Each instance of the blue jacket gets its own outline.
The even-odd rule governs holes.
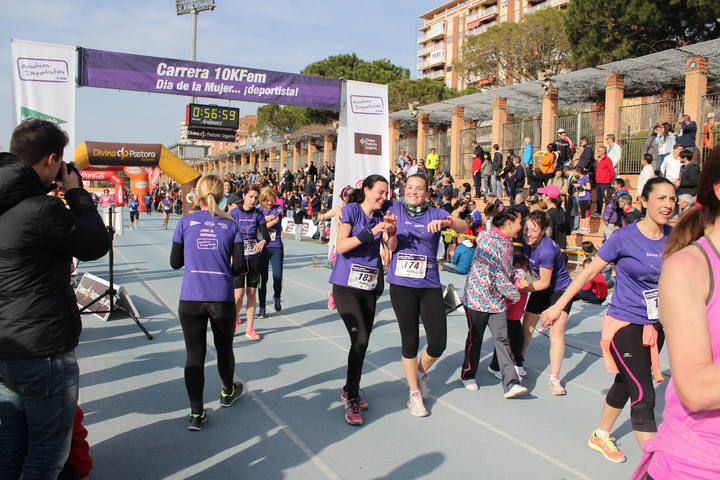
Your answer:
[[[469,272],[472,262],[474,254],[474,245],[472,248],[468,247],[461,242],[456,248],[454,254],[452,258],[452,262],[456,267],[457,273],[463,274],[467,274]]]

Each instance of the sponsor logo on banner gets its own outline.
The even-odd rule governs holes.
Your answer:
[[[351,111],[356,114],[381,115],[385,113],[383,98],[375,96],[351,95],[350,99]]]
[[[143,166],[156,166],[159,162],[162,146],[161,144],[127,144],[98,142],[86,141],[89,160],[90,165]]]
[[[382,136],[374,134],[360,133],[355,132],[354,135],[355,153],[358,154],[373,155],[382,156]]]
[[[66,121],[56,117],[37,111],[21,106],[20,109],[21,122],[29,118],[35,118],[52,122],[61,125],[67,123]]]
[[[148,183],[144,181],[139,181],[135,184],[137,188],[138,189],[142,190],[148,188]]]
[[[17,59],[18,74],[20,81],[34,81],[43,82],[66,83],[70,81],[70,76],[68,64],[64,60],[52,59],[47,59],[25,58],[22,57]]]

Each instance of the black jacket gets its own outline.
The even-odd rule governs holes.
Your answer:
[[[677,190],[677,195],[685,194],[689,194],[693,196],[696,194],[697,186],[700,174],[700,170],[696,161],[693,160],[681,167],[680,178],[680,184]]]
[[[77,346],[81,329],[80,315],[70,280],[72,256],[84,261],[96,260],[109,252],[110,238],[90,194],[82,189],[74,189],[65,194],[70,210],[58,198],[47,196],[50,187],[43,185],[35,170],[18,162],[0,163],[0,360],[39,358],[71,350]]]
[[[590,144],[585,145],[578,161],[578,166],[579,166],[588,170],[588,172],[595,172],[595,159],[593,153],[593,148]]]
[[[499,174],[503,169],[503,156],[501,152],[497,151],[493,154],[492,166],[494,175],[495,174]]]

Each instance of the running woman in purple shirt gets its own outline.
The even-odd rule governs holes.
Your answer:
[[[245,265],[242,240],[239,235],[237,224],[217,204],[223,195],[222,180],[214,175],[206,175],[199,180],[196,187],[195,206],[201,209],[182,218],[174,233],[170,262],[173,269],[184,268],[178,312],[186,347],[185,382],[191,407],[187,428],[192,431],[200,430],[208,418],[203,405],[204,373],[207,326],[210,321],[217,354],[217,367],[222,383],[220,403],[224,407],[230,407],[243,392],[242,382],[233,380],[235,364],[233,349],[233,330],[235,319],[235,305],[233,301],[233,275],[241,274]]]
[[[523,253],[528,260],[530,271],[536,280],[522,291],[531,291],[523,321],[523,331],[525,339],[524,352],[527,351],[532,335],[541,313],[556,301],[570,284],[571,279],[566,268],[566,259],[559,247],[552,239],[545,236],[549,223],[548,215],[542,211],[536,211],[529,214],[525,223],[524,232]],[[559,379],[565,346],[564,335],[572,302],[571,300],[565,307],[557,322],[550,329],[550,373],[549,386],[552,394],[560,396],[567,394]]]
[[[350,336],[351,346],[349,351],[346,384],[341,388],[340,398],[346,408],[345,419],[349,425],[363,425],[361,411],[368,408],[367,402],[360,397],[360,383],[364,358],[373,324],[377,300],[383,290],[383,269],[380,257],[380,243],[387,244],[388,239],[395,234],[395,218],[391,214],[383,215],[381,210],[386,201],[389,188],[387,180],[382,175],[370,175],[364,179],[361,189],[357,189],[349,196],[347,205],[342,208],[341,221],[336,241],[337,259],[329,280],[333,287],[333,294],[336,306]]]
[[[255,184],[250,184],[243,189],[243,195],[242,204],[231,210],[230,215],[238,223],[238,229],[244,245],[244,254],[247,265],[245,273],[234,278],[236,310],[238,318],[236,325],[236,329],[242,322],[240,315],[243,303],[243,297],[247,295],[247,304],[246,308],[247,320],[246,337],[254,341],[258,341],[263,337],[254,330],[254,319],[256,303],[256,291],[260,277],[261,263],[261,253],[263,249],[270,241],[270,236],[266,224],[265,217],[260,210],[256,207],[260,193],[259,186]]]
[[[647,213],[644,219],[615,231],[602,246],[590,265],[581,272],[554,304],[542,314],[543,325],[550,325],[560,318],[562,310],[589,280],[611,263],[616,264],[616,286],[604,321],[601,344],[606,365],[611,372],[616,373],[614,382],[607,393],[598,428],[591,433],[587,446],[602,454],[606,459],[616,463],[625,462],[625,455],[620,452],[610,434],[627,401],[631,401],[631,422],[636,439],[641,447],[658,432],[654,415],[655,399],[653,372],[657,381],[662,381],[658,356],[664,340],[663,328],[659,321],[658,283],[662,265],[662,258],[671,229],[667,224],[674,212],[677,199],[674,185],[667,178],[659,177],[649,180],[644,186],[641,198]]]
[[[437,208],[430,208],[428,201],[428,181],[424,175],[412,175],[407,180],[403,201],[392,205],[387,211],[397,218],[397,234],[388,238],[388,249],[393,252],[387,279],[390,286],[390,297],[399,325],[402,344],[402,365],[410,391],[407,405],[412,415],[422,417],[429,415],[422,400],[429,395],[427,371],[444,352],[447,341],[447,322],[437,262],[437,253],[441,232],[444,228],[451,228],[461,233],[468,227],[465,222],[448,215],[447,211]],[[427,345],[418,362],[419,334],[419,321],[421,317],[427,338]]]
[[[260,197],[260,210],[264,216],[269,233],[270,241],[261,253],[261,259],[259,293],[259,307],[258,318],[264,318],[266,314],[265,307],[269,276],[269,266],[272,266],[273,291],[274,307],[277,312],[281,311],[281,299],[284,253],[282,238],[282,226],[283,208],[277,204],[277,196],[274,190],[268,186],[261,190]]]

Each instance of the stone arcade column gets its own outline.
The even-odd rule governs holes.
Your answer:
[[[624,76],[616,74],[609,74],[606,79],[605,113],[604,118],[604,135],[602,141],[603,145],[605,137],[609,134],[615,134],[616,142],[620,141],[621,120],[621,109],[624,99]]]
[[[558,106],[558,88],[551,87],[550,89],[544,92],[542,99],[541,137],[540,149],[544,150],[548,144],[553,142],[555,139],[555,120],[557,116]]]
[[[418,113],[418,120],[417,143],[417,150],[416,154],[418,159],[423,158],[424,159],[426,154],[425,149],[426,138],[429,128],[429,123],[430,119],[429,114],[425,113]]]
[[[695,143],[700,149],[702,146],[702,126],[706,119],[702,118],[703,112],[703,98],[707,93],[708,59],[703,57],[692,57],[687,60],[686,65],[684,104],[684,113],[690,116],[691,120],[695,121],[697,125],[697,133]]]
[[[464,118],[464,107],[460,106],[455,106],[452,111],[451,118],[450,145],[450,171],[452,176],[456,178],[460,176],[460,171],[461,151],[462,147],[461,142],[461,132],[465,123]]]

